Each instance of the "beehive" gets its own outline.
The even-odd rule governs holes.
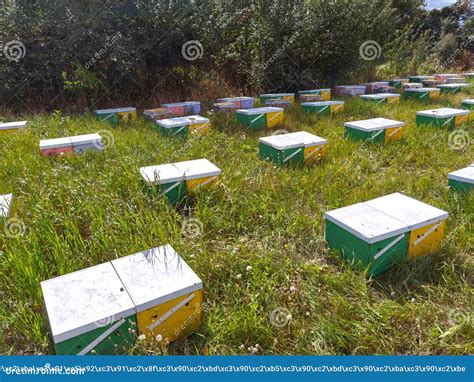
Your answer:
[[[417,112],[416,119],[416,125],[433,125],[439,127],[446,127],[450,129],[456,128],[461,124],[467,121],[470,112],[469,110],[446,108],[439,108],[441,109],[426,110]]]
[[[423,80],[435,80],[435,77],[433,76],[429,76],[423,75],[421,76],[410,76],[409,78],[409,82],[412,83],[422,83]]]
[[[155,166],[141,167],[140,171],[142,178],[148,186],[155,188],[159,195],[165,195],[172,204],[178,204],[190,193],[210,184],[221,174],[221,170],[207,159],[196,160],[172,163]]]
[[[273,99],[282,99],[290,101],[293,104],[295,101],[295,97],[294,93],[276,93],[272,94],[262,94],[259,96],[260,100],[260,101],[264,103],[266,100]]]
[[[110,262],[41,282],[41,286],[55,350],[58,355],[115,354],[122,354],[134,344],[136,336],[136,317],[134,304]]]
[[[469,72],[471,73],[464,73],[464,77],[469,81],[467,82],[474,82],[474,72]]]
[[[263,108],[245,109],[241,109],[236,111],[237,117],[237,122],[250,128],[255,129],[268,128],[272,128],[283,123],[284,119],[284,108],[268,107],[261,107]]]
[[[180,117],[158,120],[157,119],[156,124],[163,136],[188,136],[191,134],[203,134],[207,132],[210,128],[210,119],[201,116],[195,115],[194,116]]]
[[[269,99],[265,100],[265,106],[270,107],[278,107],[286,109],[289,109],[291,106],[291,101],[284,99]]]
[[[455,191],[466,193],[472,193],[474,189],[474,164],[472,164],[465,168],[452,172],[448,174],[448,184],[451,189]]]
[[[252,97],[230,97],[228,98],[221,98],[217,99],[217,103],[233,103],[236,105],[237,109],[250,109],[254,107],[254,98]]]
[[[471,110],[473,110],[474,108],[474,99],[467,99],[462,102],[462,109]]]
[[[231,113],[236,111],[238,108],[238,107],[235,103],[231,102],[219,102],[213,104],[213,110],[217,112]]]
[[[260,159],[268,159],[279,165],[299,165],[313,163],[323,158],[327,155],[327,140],[307,132],[302,131],[298,132],[264,137],[259,139],[259,155]]]
[[[344,101],[324,101],[322,102],[308,102],[300,104],[304,112],[313,113],[324,115],[334,114],[342,112],[344,109]]]
[[[147,340],[157,342],[168,343],[186,335],[198,328],[201,323],[202,301],[202,282],[189,266],[175,251],[170,244],[111,261],[112,265],[131,298],[136,309],[136,314],[139,334],[144,334]]]
[[[315,94],[303,94],[299,95],[299,100],[301,103],[308,102],[318,102],[323,101],[323,99],[321,95]]]
[[[0,123],[0,133],[6,133],[13,132],[26,127],[27,123],[27,121],[18,121],[16,122]]]
[[[423,88],[423,87],[422,83],[404,83],[403,85],[402,83],[403,89],[403,90],[410,89],[419,89]]]
[[[445,84],[436,86],[441,90],[441,94],[449,93],[453,93],[453,94],[461,92],[463,89],[464,88],[469,86],[468,84],[458,83],[452,83],[448,84]]]
[[[389,82],[374,82],[370,83],[366,83],[361,85],[366,87],[365,94],[385,93],[389,92],[390,89]]]
[[[303,90],[298,92],[300,100],[303,102],[307,102],[316,101],[314,100],[304,100],[304,95],[318,95],[320,96],[322,101],[329,101],[331,98],[331,89],[327,88],[328,89],[321,89]]]
[[[339,250],[345,258],[362,268],[368,268],[368,274],[376,276],[386,271],[389,267],[406,259],[428,254],[438,249],[443,237],[447,212],[440,210],[399,193],[395,193],[379,198],[330,211],[325,214],[326,224],[326,240],[330,248]]]
[[[172,114],[170,110],[166,108],[156,108],[152,109],[148,109],[143,111],[144,116],[149,120],[153,121],[172,117]]]
[[[0,219],[4,219],[9,217],[11,204],[13,199],[13,195],[11,194],[6,194],[4,195],[0,195]]]
[[[345,136],[357,140],[361,140],[365,142],[372,142],[377,143],[382,142],[386,143],[402,139],[404,130],[405,123],[383,118],[375,118],[371,119],[358,121],[348,122],[344,124],[345,128]]]
[[[378,94],[373,94],[361,95],[361,98],[365,100],[376,104],[387,105],[392,105],[399,104],[400,100],[400,96],[399,94],[391,93],[380,93]]]
[[[433,88],[437,87],[440,83],[439,81],[435,80],[423,80],[422,83],[423,87],[429,88]]]
[[[122,108],[106,109],[96,110],[95,112],[96,116],[99,120],[109,122],[112,126],[116,126],[123,121],[127,123],[136,121],[137,115],[136,108],[132,107],[126,107]]]
[[[389,81],[389,86],[394,88],[401,89],[403,88],[403,84],[408,83],[409,80],[407,79],[394,79]]]
[[[100,135],[96,133],[84,135],[43,140],[40,141],[40,153],[45,156],[53,156],[62,154],[81,153],[89,149],[93,149],[101,151],[104,149],[104,144]]]
[[[367,88],[363,85],[339,85],[341,86],[336,86],[336,95],[341,96],[357,96],[365,94]]]
[[[200,102],[194,101],[185,101],[187,102],[174,103],[170,103],[162,104],[161,106],[168,109],[174,117],[178,117],[190,115],[199,115],[201,112],[201,107]]]
[[[440,84],[445,83],[450,79],[452,78],[456,78],[460,77],[456,74],[447,73],[443,74],[436,74],[434,75],[434,79],[438,81]]]
[[[425,101],[430,101],[428,100],[439,98],[440,94],[440,89],[436,88],[412,88],[408,89],[405,89],[405,97],[409,99],[415,99]]]
[[[466,79],[463,77],[449,77],[451,78],[447,78],[445,81],[446,84],[462,84],[466,83]]]

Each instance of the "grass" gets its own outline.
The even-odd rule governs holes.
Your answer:
[[[202,279],[205,287],[204,323],[198,332],[164,348],[158,345],[140,345],[131,351],[136,354],[466,354],[474,352],[472,320],[473,288],[473,197],[454,194],[447,188],[447,173],[474,162],[472,143],[462,150],[453,150],[448,144],[449,131],[427,126],[418,128],[414,123],[416,111],[450,105],[457,107],[466,95],[448,96],[428,105],[409,100],[392,108],[369,104],[357,99],[347,100],[345,114],[329,117],[310,117],[292,109],[281,128],[290,131],[305,130],[329,139],[329,158],[312,168],[279,168],[258,159],[258,137],[268,135],[269,131],[251,131],[235,125],[231,118],[212,115],[214,129],[209,135],[187,141],[161,137],[150,122],[141,120],[132,127],[113,129],[89,116],[65,116],[58,112],[51,115],[23,116],[31,121],[28,130],[0,137],[0,194],[12,192],[15,196],[11,218],[19,219],[25,228],[23,235],[11,238],[0,235],[1,334],[0,351],[4,354],[47,354],[52,352],[39,283],[44,280],[167,243],[176,249]],[[382,276],[372,279],[347,264],[324,244],[324,211],[399,191],[450,212],[446,238],[439,252],[393,268]],[[206,157],[224,170],[219,184],[176,211],[161,198],[150,198],[140,179],[138,167]],[[389,145],[365,145],[343,139],[343,122],[380,116],[407,121],[405,140]],[[104,153],[88,152],[78,157],[55,159],[40,157],[39,139],[105,131],[115,141]],[[182,224],[195,217],[202,223],[203,233],[192,240],[183,235]],[[281,312],[290,312],[291,320],[281,327],[272,324],[271,316]]]

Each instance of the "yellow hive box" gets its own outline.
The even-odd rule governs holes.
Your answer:
[[[9,133],[15,132],[26,127],[27,123],[27,121],[19,121],[17,122],[0,123],[0,133],[6,134]]]
[[[202,318],[202,281],[169,244],[115,260],[111,262],[136,307],[137,315],[137,322],[139,333],[145,335],[146,341],[166,344],[182,337],[194,331],[200,326]]]
[[[277,126],[282,124],[284,120],[284,112],[282,111],[274,111],[276,112],[271,112],[267,113],[266,118],[267,116],[267,128],[273,128]]]
[[[191,193],[206,187],[215,181],[222,172],[220,169],[207,159],[199,159],[197,160],[186,161],[175,163],[173,164],[178,170],[184,174],[183,176],[186,182],[186,192]]]

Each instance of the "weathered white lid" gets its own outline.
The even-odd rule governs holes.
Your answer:
[[[193,160],[174,163],[174,166],[184,174],[184,179],[188,180],[206,177],[210,177],[220,175],[222,171],[210,161],[206,159],[196,159],[198,160]]]
[[[104,109],[96,110],[95,113],[98,114],[108,114],[112,113],[131,112],[136,112],[136,108],[132,107],[123,107],[121,108]]]
[[[352,89],[350,88],[357,89],[365,89],[366,86],[364,85],[339,85],[335,87],[337,88],[341,88]]]
[[[373,118],[375,119],[361,120],[362,121],[345,122],[344,126],[368,132],[373,131],[385,129],[390,128],[405,126],[405,122],[403,122],[382,118]]]
[[[443,118],[445,117],[449,117],[461,115],[468,115],[470,112],[467,110],[462,109],[444,108],[438,108],[440,109],[436,109],[421,111],[417,112],[417,115],[421,115],[426,116]]]
[[[421,75],[417,75],[415,76],[410,76],[409,78],[427,79],[431,78],[434,76]]]
[[[278,97],[287,96],[294,96],[294,93],[270,93],[268,94],[261,94],[260,97],[265,97],[280,96]]]
[[[449,78],[454,77],[458,77],[458,74],[454,73],[439,73],[441,74],[436,74],[433,76],[443,77],[447,77]]]
[[[451,179],[466,183],[474,184],[474,164],[471,164],[470,166],[454,171],[448,174],[448,179]]]
[[[272,112],[284,112],[284,108],[274,107],[263,107],[259,108],[245,109],[240,109],[235,112],[248,115],[265,114]]]
[[[6,194],[4,195],[0,195],[0,218],[6,218],[9,216],[10,206],[12,202],[13,196],[12,194]]]
[[[155,123],[164,128],[172,128],[180,126],[186,126],[190,124],[189,119],[186,117],[177,117],[173,118],[170,118],[158,120]]]
[[[462,102],[464,103],[468,103],[466,104],[474,105],[474,99],[467,99]]]
[[[469,86],[469,84],[463,83],[452,83],[448,84],[445,84],[437,85],[438,88],[456,88]]]
[[[192,115],[194,116],[189,116],[187,117],[189,122],[189,124],[196,124],[209,123],[210,121],[209,119],[198,115]]]
[[[94,134],[90,134],[75,136],[70,137],[73,146],[74,146],[93,143],[98,143],[102,142],[102,137],[97,133],[92,133]]]
[[[56,148],[73,146],[72,145],[72,141],[70,137],[64,137],[60,138],[50,139],[40,141],[40,150],[52,149]]]
[[[419,228],[433,223],[437,221],[444,220],[448,217],[448,212],[442,210],[412,198],[400,193],[394,193],[392,194],[381,197],[365,202],[365,204],[407,224],[411,230]]]
[[[465,76],[474,76],[474,72],[471,72],[467,73],[462,74]]]
[[[344,104],[344,101],[319,101],[317,102],[304,102],[300,104],[303,106],[327,106],[336,105],[340,105]]]
[[[400,94],[392,93],[376,93],[378,94],[374,94],[362,95],[360,96],[361,98],[374,99],[396,98],[400,98]]]
[[[160,105],[163,107],[172,107],[187,106],[191,106],[200,105],[200,102],[196,101],[184,101],[186,102],[171,103],[167,103]]]
[[[290,133],[286,134],[274,135],[266,137],[259,138],[259,141],[280,150],[298,147],[306,147],[324,144],[328,141],[315,135],[304,131],[300,132]]]
[[[136,306],[137,312],[141,312],[148,309],[193,292],[202,289],[202,281],[169,244],[159,247],[114,260],[111,262],[122,282]]]
[[[325,218],[341,227],[361,239],[369,243],[374,243],[409,231],[408,225],[364,203],[356,204],[330,211],[325,213]]]
[[[58,343],[112,323],[136,313],[133,302],[110,262],[99,265],[41,282],[41,286],[54,342]]]
[[[430,88],[424,87],[426,88],[408,88],[404,91],[409,92],[438,92],[441,90],[437,88]]]
[[[14,122],[0,123],[0,130],[18,129],[21,128],[25,127],[27,125],[27,121],[16,121],[18,122]]]
[[[234,102],[238,101],[253,100],[253,97],[249,97],[241,96],[240,97],[236,97],[220,98],[217,99],[217,102]]]
[[[324,88],[326,89],[317,89],[303,90],[297,92],[300,94],[305,94],[317,92],[329,91],[332,89],[328,88]]]
[[[149,185],[162,184],[175,182],[184,180],[184,175],[182,170],[178,169],[174,164],[170,163],[169,164],[165,164],[153,166],[149,166],[140,168],[140,173],[145,182]]]

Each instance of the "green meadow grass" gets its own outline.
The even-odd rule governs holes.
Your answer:
[[[130,352],[137,354],[463,354],[474,352],[472,320],[473,294],[473,197],[454,194],[447,188],[447,173],[474,162],[473,143],[460,150],[453,150],[448,144],[450,131],[427,126],[418,128],[414,123],[416,111],[451,105],[458,108],[465,95],[447,96],[429,104],[406,100],[396,107],[376,106],[357,99],[347,100],[344,114],[318,118],[291,109],[282,128],[289,131],[306,130],[329,140],[329,158],[315,166],[304,168],[280,168],[258,159],[258,137],[269,135],[271,131],[252,131],[236,125],[233,117],[212,115],[213,131],[205,137],[186,140],[161,137],[151,122],[141,120],[132,126],[113,129],[90,115],[70,116],[55,114],[22,117],[31,121],[26,131],[0,137],[0,194],[13,193],[15,197],[11,217],[24,225],[24,234],[12,238],[0,233],[1,336],[0,351],[5,354],[52,354],[39,282],[170,242],[204,282],[204,321],[198,332],[166,347],[160,344],[138,345]],[[450,215],[445,240],[439,252],[393,268],[378,278],[371,278],[347,264],[325,245],[323,215],[325,211],[384,195],[398,191],[448,211]],[[217,186],[176,209],[159,197],[151,198],[140,179],[138,167],[206,157],[220,167],[223,173]],[[408,122],[404,141],[386,145],[365,145],[343,139],[343,122],[373,117],[386,117]],[[39,156],[39,139],[105,131],[113,135],[114,142],[102,153],[92,151],[76,157],[52,159]],[[187,237],[182,228],[192,217],[202,222],[203,233],[194,238]],[[292,315],[283,319],[282,325],[275,325],[271,318],[282,311]],[[463,127],[472,136],[474,121]]]

